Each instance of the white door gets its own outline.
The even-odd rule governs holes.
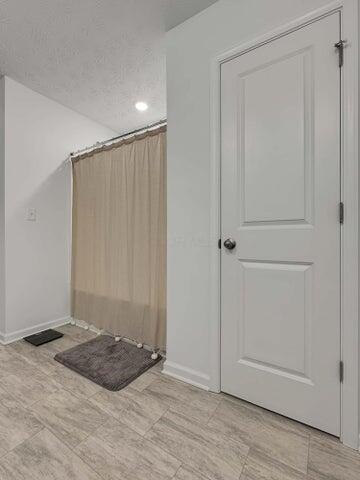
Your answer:
[[[340,72],[335,44],[339,39],[339,14],[334,14],[224,63],[221,69],[222,217],[222,277],[221,382],[223,391],[336,435],[340,434],[340,234],[339,213],[340,191]],[[233,250],[224,248],[224,241],[229,238],[237,242]]]

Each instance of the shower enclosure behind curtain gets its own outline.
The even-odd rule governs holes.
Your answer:
[[[166,307],[166,127],[162,127],[111,146],[103,147],[73,159],[73,211],[72,314],[75,319],[83,320],[109,332],[156,348],[165,349]]]

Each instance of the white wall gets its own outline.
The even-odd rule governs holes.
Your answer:
[[[25,87],[5,76],[5,197],[6,207],[5,212],[6,234],[5,238],[6,266],[6,325],[1,325],[2,339],[6,341],[18,336],[18,330],[21,334],[30,333],[40,325],[64,319],[70,316],[69,282],[70,278],[71,188],[70,163],[63,164],[70,152],[114,136],[115,132]],[[27,208],[37,208],[37,222],[27,221]]]
[[[210,372],[211,356],[209,333],[210,305],[210,251],[216,247],[216,242],[210,242],[210,110],[210,64],[212,59],[222,52],[269,31],[328,3],[326,0],[220,0],[208,9],[172,30],[167,35],[168,144],[168,321],[167,360],[165,371],[198,383],[206,387],[210,385]]]
[[[5,326],[5,124],[4,126],[5,119],[4,115],[5,109],[5,88],[4,90],[5,80],[3,76],[0,80],[0,332],[4,330]]]

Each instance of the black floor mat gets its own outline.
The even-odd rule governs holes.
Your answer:
[[[35,346],[39,346],[57,339],[63,337],[63,334],[57,331],[50,329],[42,331],[36,334],[31,335],[27,337],[24,337],[24,340],[30,343]]]

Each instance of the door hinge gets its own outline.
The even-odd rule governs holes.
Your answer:
[[[218,248],[221,249],[221,239],[219,239],[218,242]]]
[[[344,204],[345,203],[341,202],[339,204],[339,223],[342,224],[344,223]]]
[[[339,369],[340,383],[343,383],[344,377],[344,365],[343,361],[340,361],[339,365]]]
[[[335,48],[337,48],[338,52],[339,64],[340,69],[343,65],[344,61],[344,49],[346,42],[346,40],[341,40],[334,44]]]

